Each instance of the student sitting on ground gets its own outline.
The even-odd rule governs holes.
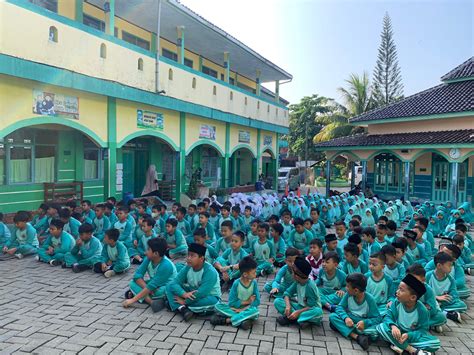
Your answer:
[[[301,329],[305,329],[314,325],[320,325],[323,315],[319,293],[318,289],[314,281],[309,278],[311,271],[311,266],[304,257],[300,256],[296,258],[292,267],[294,283],[285,291],[283,298],[276,298],[274,302],[274,306],[281,315],[276,321],[281,325],[288,325],[293,323],[297,323]]]
[[[258,227],[258,239],[253,242],[251,249],[251,253],[254,257],[258,265],[257,272],[257,276],[263,276],[272,274],[274,270],[273,264],[275,260],[275,251],[274,246],[272,241],[268,239],[269,235],[269,225],[266,223],[260,223]]]
[[[332,312],[335,311],[335,307],[341,300],[345,293],[346,279],[347,275],[342,270],[338,268],[340,261],[339,255],[335,252],[326,252],[323,259],[322,268],[319,273],[318,278],[316,283],[320,291],[322,307]]]
[[[304,227],[304,220],[300,218],[295,218],[293,222],[294,226],[294,230],[290,234],[288,242],[288,246],[293,247],[299,250],[301,255],[306,255],[309,251],[309,243],[313,238],[312,233]]]
[[[417,232],[412,230],[406,229],[403,231],[403,235],[406,239],[408,245],[406,253],[413,261],[419,263],[423,266],[427,263],[427,260],[424,247],[416,242],[417,238]]]
[[[165,255],[167,248],[166,240],[162,238],[155,238],[147,240],[147,246],[146,255],[143,261],[136,271],[129,285],[130,289],[125,294],[126,300],[122,303],[125,308],[137,302],[145,302],[151,306],[153,312],[157,312],[161,310],[165,307],[166,291],[166,285],[173,280],[177,274],[175,266]]]
[[[340,267],[343,272],[347,275],[354,273],[360,273],[364,274],[368,271],[368,267],[366,263],[360,260],[359,257],[360,253],[359,248],[356,244],[352,243],[347,243],[344,247],[344,254],[345,260]]]
[[[299,251],[295,248],[290,247],[286,250],[285,255],[285,265],[280,268],[273,281],[268,281],[264,286],[264,290],[274,297],[283,297],[284,292],[289,288],[294,281],[292,273],[292,267],[297,256],[300,256]]]
[[[129,212],[129,208],[125,206],[117,207],[117,215],[118,221],[114,225],[114,229],[117,229],[119,232],[119,241],[125,245],[128,248],[132,247],[132,239],[133,230],[135,227],[135,222],[131,223]]]
[[[227,284],[226,286],[230,286],[234,280],[240,277],[239,262],[249,254],[242,248],[245,240],[245,234],[241,231],[237,231],[233,233],[231,239],[230,248],[225,251],[222,255],[217,258],[214,264],[215,268],[219,271],[223,282]],[[229,221],[225,221],[223,225],[226,223]]]
[[[390,277],[395,284],[395,290],[397,289],[400,282],[405,276],[406,271],[404,266],[396,261],[396,248],[392,245],[388,244],[388,245],[383,246],[380,252],[384,255],[386,261],[385,264],[384,273]]]
[[[92,225],[85,223],[79,227],[79,238],[75,241],[75,245],[70,252],[66,253],[64,260],[63,267],[72,268],[73,272],[77,273],[88,269],[92,269],[96,263],[100,261],[102,250],[102,244],[99,239],[93,236],[93,229]]]
[[[138,225],[141,231],[140,235],[137,233],[133,241],[133,247],[128,249],[129,255],[133,264],[140,264],[143,260],[148,249],[148,241],[156,237],[154,229],[156,221],[150,216],[146,216],[144,217],[140,217],[141,222]]]
[[[52,266],[60,266],[64,261],[66,253],[70,252],[73,248],[75,244],[75,241],[72,235],[63,230],[64,224],[62,220],[58,219],[53,219],[50,224],[48,237],[43,244],[38,250],[38,253],[36,259],[43,262],[48,263]]]
[[[193,238],[194,238],[193,242],[206,247],[205,260],[207,262],[212,265],[214,265],[216,260],[219,256],[216,250],[211,245],[207,244],[208,237],[204,228],[197,228],[193,233]],[[185,263],[178,262],[180,263],[176,263],[177,271],[179,272],[180,271],[183,266],[184,268]]]
[[[166,294],[171,310],[180,313],[185,321],[189,321],[193,317],[195,313],[205,313],[213,310],[216,303],[220,300],[221,292],[218,273],[214,267],[205,261],[206,247],[195,243],[191,243],[188,248],[187,265],[183,267],[174,280],[169,283],[166,287]]]
[[[39,246],[37,235],[35,228],[28,222],[30,218],[29,213],[25,211],[18,211],[13,220],[14,221],[15,227],[10,239],[3,248],[3,253],[20,259],[28,255],[32,255],[36,254]]]
[[[276,267],[282,267],[285,263],[285,252],[287,248],[286,242],[282,236],[284,229],[280,223],[276,223],[271,226],[270,231],[271,239],[274,244],[275,250],[276,255],[274,265]]]
[[[370,340],[376,340],[378,335],[375,326],[381,322],[381,317],[375,300],[372,295],[366,292],[367,282],[367,278],[362,274],[358,273],[354,273],[346,277],[346,286],[347,292],[338,305],[335,312],[330,315],[329,319],[331,329],[339,332],[344,336],[355,340],[361,346],[363,350],[367,350],[370,344]]]
[[[233,233],[233,222],[230,220],[225,220],[221,223],[220,230],[221,238],[217,240],[216,247],[216,251],[220,254],[224,253],[226,250],[230,248],[231,241]]]
[[[367,287],[366,291],[374,297],[379,310],[380,315],[384,316],[387,310],[387,304],[391,299],[395,297],[395,293],[398,286],[394,284],[390,276],[384,273],[384,268],[386,264],[386,257],[382,252],[378,252],[371,255],[369,266],[370,272],[366,273],[367,281]]]
[[[97,204],[95,207],[95,217],[92,224],[94,228],[94,236],[100,240],[102,243],[106,230],[110,229],[111,225],[109,218],[105,215],[105,204]]]
[[[71,235],[76,240],[79,236],[79,227],[81,226],[81,222],[72,217],[72,214],[70,210],[66,208],[62,208],[59,212],[59,219],[63,222],[64,226],[63,228],[64,232],[65,232]]]
[[[310,278],[315,281],[317,280],[323,261],[323,244],[321,240],[317,238],[310,241],[310,245],[309,254],[306,259],[310,264],[312,268],[311,275],[310,273]]]
[[[9,229],[5,223],[4,225],[3,218],[3,213],[0,212],[0,250],[3,249],[10,240],[11,238],[11,233]]]
[[[187,253],[188,249],[188,246],[184,237],[181,231],[177,230],[177,226],[178,222],[175,218],[170,218],[166,221],[165,226],[166,231],[164,238],[166,239],[168,247],[168,251],[167,253],[172,260],[175,259],[184,257]]]
[[[377,326],[377,331],[382,338],[391,344],[391,349],[401,355],[405,350],[411,354],[424,354],[419,350],[433,352],[440,348],[440,340],[429,333],[429,314],[426,308],[419,299],[425,294],[426,290],[424,284],[411,274],[407,274],[401,282],[396,293],[396,300],[393,301],[382,323]]]
[[[254,219],[250,224],[250,229],[247,234],[246,239],[246,243],[244,247],[245,250],[249,253],[251,252],[251,248],[253,244],[257,239],[258,241],[258,227],[261,222],[259,219]]]
[[[457,246],[460,250],[461,252],[460,259],[459,257],[458,262],[463,269],[467,275],[471,275],[472,268],[473,270],[474,268],[474,262],[473,255],[470,249],[466,244],[465,236],[458,234],[453,237],[453,244]]]
[[[336,252],[341,260],[343,257],[343,252],[338,246],[338,240],[336,235],[334,234],[327,234],[325,237],[325,243],[323,246],[323,253],[325,254],[330,251],[335,252]]]
[[[127,271],[130,267],[130,260],[126,245],[119,240],[120,234],[119,230],[114,228],[106,231],[104,239],[104,246],[102,252],[100,261],[94,265],[94,271],[97,273],[102,273],[107,279],[117,274],[121,274]]]
[[[239,263],[240,279],[234,282],[229,294],[229,300],[227,304],[222,302],[216,303],[215,308],[216,313],[211,319],[211,324],[216,325],[223,325],[230,324],[235,327],[239,327],[247,331],[252,325],[253,321],[257,319],[259,314],[258,306],[260,305],[260,297],[256,280],[256,274],[257,264],[251,256],[245,256]]]

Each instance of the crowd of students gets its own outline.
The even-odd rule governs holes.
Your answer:
[[[296,324],[302,329],[321,324],[324,310],[330,312],[329,321],[332,329],[355,341],[365,350],[378,338],[386,340],[395,352],[424,353],[436,351],[440,346],[440,340],[428,331],[442,332],[447,319],[459,322],[467,307],[463,300],[471,295],[465,279],[473,267],[474,242],[467,231],[474,220],[469,204],[465,203],[456,209],[449,202],[437,206],[430,202],[414,207],[408,202],[368,199],[362,194],[351,196],[347,194],[326,198],[312,193],[301,197],[291,194],[280,198],[276,195],[236,195],[222,204],[211,198],[185,208],[174,202],[170,213],[164,204],[150,205],[149,199],[131,200],[126,204],[111,198],[94,206],[86,199],[78,207],[74,201],[61,205],[43,203],[33,217],[28,211],[20,211],[13,217],[14,227],[11,231],[0,219],[0,248],[4,258],[32,255],[39,261],[78,272],[92,270],[108,278],[126,272],[132,264],[138,264],[125,295],[124,307],[129,307],[136,302],[147,303],[155,313],[167,308],[180,313],[187,322],[196,314],[212,314],[211,323],[249,329],[259,315],[260,295],[256,278],[276,273],[275,277],[265,284],[263,290],[274,298],[274,305],[280,316],[276,319],[281,326]],[[228,302],[221,300],[223,290],[229,290]],[[439,247],[435,246],[435,238],[440,238]],[[328,229],[334,227],[335,233],[328,233]]]

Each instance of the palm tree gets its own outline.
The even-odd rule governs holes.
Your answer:
[[[355,74],[351,74],[349,79],[345,80],[347,84],[346,88],[341,87],[337,89],[341,94],[344,104],[344,106],[332,100],[332,109],[329,113],[320,115],[316,117],[316,122],[324,126],[319,133],[314,136],[313,142],[321,142],[353,134],[362,132],[363,129],[353,126],[349,123],[349,119],[364,113],[373,108],[373,102],[368,75],[365,71],[362,76]]]

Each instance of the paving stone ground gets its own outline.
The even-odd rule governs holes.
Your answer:
[[[243,352],[247,355],[259,353],[264,354],[274,353],[295,354],[365,354],[358,345],[342,337],[329,328],[328,314],[325,314],[322,326],[300,331],[297,327],[281,327],[276,322],[277,313],[267,295],[262,292],[262,303],[260,307],[260,317],[251,330],[247,331],[225,326],[212,326],[207,318],[197,318],[185,324],[179,315],[166,311],[155,314],[148,308],[142,305],[126,309],[121,306],[123,296],[133,272],[107,279],[91,272],[75,274],[71,271],[36,262],[32,257],[19,260],[0,261],[0,353],[77,354],[133,353],[146,354],[237,354]],[[473,296],[467,302],[469,307],[462,324],[456,324],[449,320],[444,333],[440,335],[442,347],[438,353],[461,354],[474,354],[474,305]],[[381,341],[370,346],[369,353],[392,354],[391,350]],[[474,276],[467,276],[469,286],[474,292]],[[266,279],[258,281],[261,290]]]

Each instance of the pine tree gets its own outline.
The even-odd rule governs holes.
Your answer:
[[[378,50],[377,62],[374,70],[373,85],[373,94],[377,106],[383,106],[399,100],[403,97],[403,85],[401,75],[401,71],[398,62],[396,46],[393,37],[393,31],[390,16],[386,13],[383,20],[383,28],[381,34],[381,43]]]

